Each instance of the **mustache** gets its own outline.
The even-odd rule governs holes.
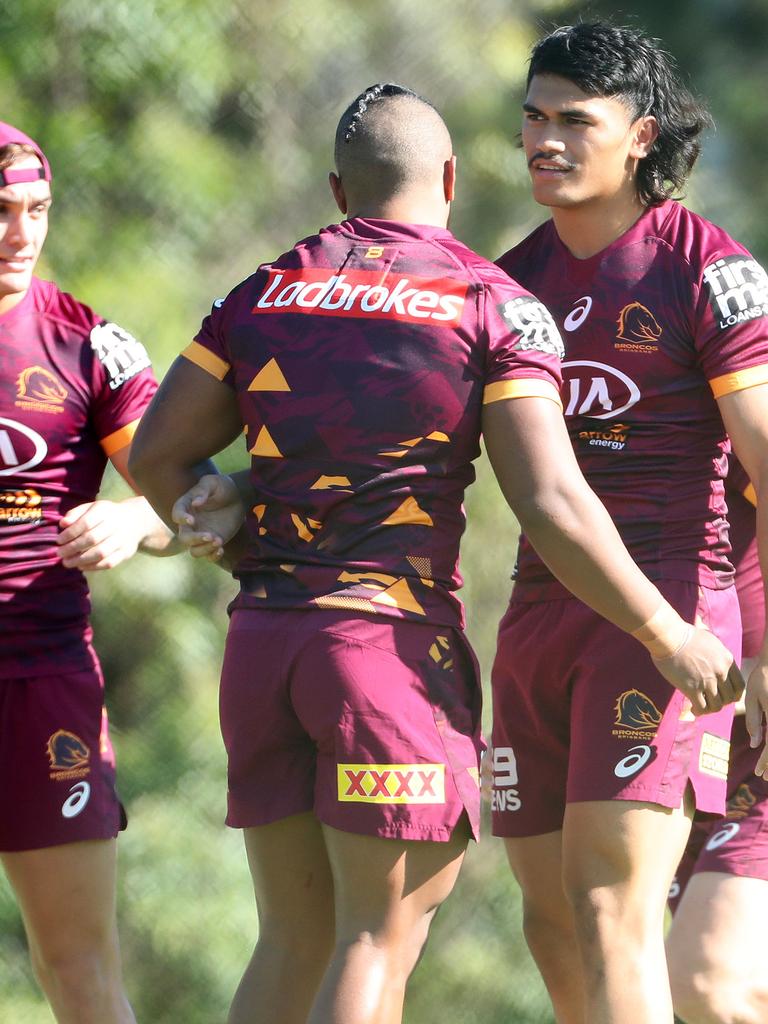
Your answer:
[[[529,170],[536,161],[541,160],[554,164],[559,168],[563,170],[569,170],[574,169],[575,164],[565,159],[562,155],[552,153],[548,151],[536,151],[528,161]]]

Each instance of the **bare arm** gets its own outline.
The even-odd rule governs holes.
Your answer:
[[[631,559],[607,511],[586,482],[578,467],[559,406],[547,399],[530,397],[504,400],[484,405],[483,428],[487,450],[502,491],[535,549],[553,573],[572,593],[621,629],[635,633],[662,611],[673,632],[683,621],[667,606],[654,584],[648,580]],[[680,649],[654,661],[664,676],[690,699],[695,713],[712,711],[740,696],[741,680],[732,657],[710,631],[692,628]]]
[[[763,384],[725,395],[718,399],[718,404],[735,452],[749,476],[755,491],[757,503],[756,527],[759,558],[765,587],[768,592],[768,385]],[[748,681],[746,699],[746,722],[752,746],[757,747],[762,737],[766,740],[755,771],[768,779],[768,730],[763,731],[768,718],[768,632],[764,637],[761,651]]]
[[[134,438],[129,463],[129,469],[154,509],[167,524],[173,525],[172,509],[177,499],[196,484],[202,475],[216,470],[206,461],[230,444],[244,430],[235,395],[232,389],[189,361],[180,357],[174,362],[144,416]]]

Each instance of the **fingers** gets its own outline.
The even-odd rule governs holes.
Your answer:
[[[724,703],[738,702],[741,698],[745,689],[745,681],[738,665],[733,661],[723,684],[719,689],[724,698]]]
[[[178,538],[180,542],[188,551],[193,558],[200,558],[217,561],[223,556],[223,540],[209,531],[195,531],[185,525],[181,525],[178,532]]]
[[[206,474],[200,478],[194,486],[177,499],[173,506],[171,513],[172,520],[179,525],[194,526],[196,522],[194,512],[206,506],[217,494],[220,489],[220,477],[213,474]]]
[[[754,770],[756,776],[762,777],[763,779],[768,781],[768,742],[767,742],[759,758],[756,766]]]

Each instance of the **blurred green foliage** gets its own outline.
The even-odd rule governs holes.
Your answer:
[[[711,219],[724,224],[760,257],[768,250],[768,178],[762,174],[768,7],[761,0],[638,0],[627,18],[612,3],[561,0],[0,0],[0,118],[18,124],[43,144],[54,168],[55,202],[42,272],[141,337],[161,373],[192,336],[213,298],[226,292],[256,265],[337,217],[324,177],[330,168],[336,121],[347,103],[372,81],[397,80],[430,97],[449,121],[459,156],[460,190],[451,225],[458,236],[490,257],[520,239],[543,215],[528,196],[526,167],[517,149],[519,106],[529,45],[550,25],[593,14],[634,19],[665,40],[698,92],[708,97],[719,131],[709,140],[687,200]],[[209,1024],[222,1019],[256,936],[256,916],[239,835],[223,828],[225,765],[216,717],[217,676],[226,625],[225,607],[235,588],[225,573],[186,561],[142,558],[93,580],[95,632],[106,675],[121,791],[133,821],[121,841],[120,917],[128,983],[139,1020],[155,1024]],[[496,841],[472,849],[454,897],[441,909],[426,956],[413,977],[406,1020],[412,1023],[546,1024],[553,1019],[521,937],[519,895]],[[469,627],[488,679],[496,625],[506,601],[516,533],[484,463],[467,501],[470,525],[463,547]],[[22,928],[8,887],[0,880],[0,1019],[11,1024],[43,1024],[51,1019],[30,976]],[[238,450],[226,454],[225,465],[236,466],[245,455]]]

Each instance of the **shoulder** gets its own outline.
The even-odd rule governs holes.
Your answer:
[[[534,255],[544,246],[551,253],[553,230],[552,221],[549,220],[540,225],[520,242],[500,256],[496,261],[497,265],[510,277],[517,279],[525,267],[529,266]]]
[[[706,270],[708,265],[724,255],[739,258],[750,255],[746,247],[734,239],[726,230],[684,206],[679,202],[672,200],[658,211],[656,215],[657,225],[654,234],[687,264],[695,275],[699,276]]]
[[[104,323],[104,318],[97,315],[91,307],[77,299],[69,293],[61,290],[54,282],[35,279],[35,305],[40,316],[54,324],[63,332],[67,332],[76,338],[84,339],[89,337],[92,330],[99,325]]]

